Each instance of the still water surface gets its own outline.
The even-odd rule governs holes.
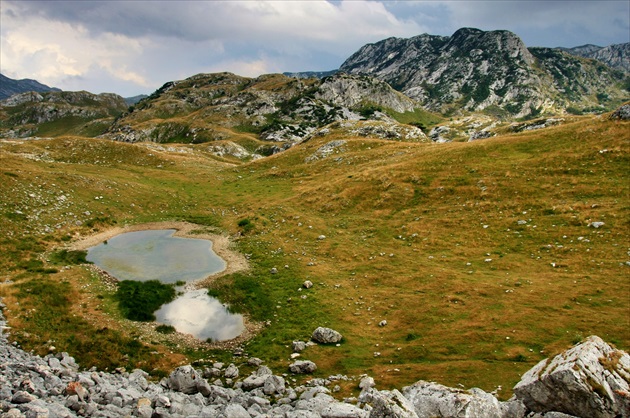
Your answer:
[[[130,280],[139,281],[158,280],[163,283],[175,283],[179,281],[189,281],[202,279],[225,268],[225,262],[212,251],[212,242],[207,240],[174,237],[175,230],[151,230],[131,232],[118,235],[102,244],[89,249],[87,259],[120,280]]]
[[[87,259],[119,280],[130,280],[139,281],[158,280],[163,283],[187,282],[202,279],[212,274],[222,271],[225,267],[225,262],[212,251],[212,242],[208,240],[173,237],[175,229],[138,231],[121,234],[97,246],[88,249]],[[207,295],[204,289],[185,293],[170,303],[164,305],[155,313],[158,322],[173,326],[180,332],[190,334],[202,340],[211,339],[215,341],[221,341],[234,338],[241,334],[244,329],[243,319],[241,315],[232,314],[217,300]]]

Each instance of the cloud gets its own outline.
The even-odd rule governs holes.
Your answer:
[[[573,46],[589,42],[603,45],[628,41],[628,1],[379,1],[361,0],[313,1],[309,0],[211,1],[196,0],[190,1],[32,1],[2,0],[0,11],[0,71],[14,78],[33,78],[50,85],[70,90],[79,86],[92,91],[114,91],[127,95],[150,92],[167,81],[185,78],[200,72],[229,71],[248,76],[272,72],[334,69],[363,45],[390,37],[409,37],[424,33],[450,35],[462,26],[477,27],[484,30],[507,29],[516,33],[530,46]]]
[[[445,1],[423,2],[403,2],[385,3],[393,14],[407,13],[415,20],[422,19],[433,34],[450,35],[460,27],[473,27],[485,30],[507,29],[519,35],[528,46],[544,46],[548,47],[563,46],[570,47],[588,43],[599,44],[603,46],[630,41],[630,3],[625,0],[574,1],[566,0],[519,0],[508,0],[490,1]]]
[[[64,88],[64,80],[90,79],[90,72],[97,67],[112,78],[130,81],[140,87],[155,87],[176,76],[187,77],[197,72],[230,71],[252,76],[268,71],[336,69],[346,57],[367,42],[374,42],[389,36],[413,36],[421,31],[421,25],[405,18],[395,16],[380,2],[358,0],[332,3],[327,1],[86,1],[77,2],[55,1],[18,1],[4,0],[2,14],[2,71],[12,73],[22,72],[27,76]]]

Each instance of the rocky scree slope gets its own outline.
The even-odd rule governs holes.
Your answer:
[[[128,108],[122,97],[112,93],[93,94],[85,91],[75,92],[45,92],[41,93],[30,91],[14,95],[0,102],[0,136],[14,138],[68,134],[91,136],[103,133],[116,117],[123,113]]]
[[[427,108],[435,111],[446,112],[462,109],[470,111],[491,110],[516,117],[534,115],[547,111],[561,111],[570,106],[582,108],[597,107],[611,100],[620,100],[628,96],[628,92],[623,90],[624,73],[612,69],[597,61],[584,59],[549,48],[527,48],[519,37],[508,31],[483,31],[471,28],[462,28],[449,37],[424,34],[409,39],[391,38],[363,46],[342,64],[340,71],[352,74],[367,74],[388,82],[391,86],[423,104]],[[572,87],[566,92],[567,86]]]
[[[517,394],[507,402],[501,402],[493,395],[476,388],[467,391],[450,388],[432,382],[420,381],[401,390],[377,390],[373,378],[366,376],[356,379],[341,375],[312,379],[304,385],[292,387],[290,374],[276,375],[258,359],[238,357],[242,365],[215,363],[201,371],[189,365],[179,367],[158,383],[147,381],[148,374],[138,368],[130,373],[123,370],[110,373],[95,370],[80,371],[74,359],[66,353],[50,354],[42,358],[25,352],[9,342],[3,330],[7,328],[2,313],[3,306],[0,299],[0,411],[3,417],[62,417],[83,416],[106,417],[132,416],[143,417],[180,417],[189,416],[238,418],[261,417],[310,418],[415,418],[428,416],[474,418],[553,418],[588,417],[599,418],[630,417],[630,355],[614,349],[597,337],[592,337],[551,360],[544,360],[524,375],[513,391]],[[359,397],[338,401],[330,395],[339,389],[339,382],[358,381]],[[297,360],[290,367],[291,373],[310,373],[317,368],[313,362]],[[254,371],[244,377],[241,370],[245,367]]]
[[[384,82],[367,77],[340,74],[322,79],[296,79],[277,74],[264,75],[254,79],[242,77],[229,73],[199,74],[184,80],[167,83],[149,97],[143,100],[117,120],[103,137],[119,141],[132,142],[142,141],[200,143],[214,141],[227,141],[248,146],[253,154],[266,155],[280,151],[304,140],[319,128],[336,121],[368,119],[381,119],[394,122],[380,110],[389,109],[398,112],[410,112],[419,106],[415,101],[394,90]]]

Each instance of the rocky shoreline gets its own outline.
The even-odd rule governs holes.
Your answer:
[[[376,390],[374,379],[368,376],[353,378],[342,376],[313,379],[306,384],[294,387],[290,385],[291,373],[276,375],[257,358],[235,357],[235,363],[227,365],[217,363],[200,371],[189,365],[179,367],[158,383],[147,381],[148,374],[142,370],[105,372],[94,369],[81,371],[73,358],[65,352],[41,357],[25,352],[7,339],[9,329],[1,312],[4,306],[0,299],[0,418],[35,417],[119,417],[128,416],[149,418],[190,417],[248,418],[259,417],[306,418],[420,418],[424,417],[511,418],[630,417],[630,357],[627,353],[613,348],[597,337],[593,336],[554,358],[543,361],[526,373],[514,389],[515,396],[507,402],[500,402],[493,395],[476,388],[467,391],[450,388],[431,382],[421,381],[400,390]],[[340,381],[354,381],[362,391],[357,398],[338,400],[332,396]],[[290,369],[296,373],[312,370],[313,365],[303,369],[297,361]],[[246,366],[256,369],[250,375],[242,376],[239,367]]]

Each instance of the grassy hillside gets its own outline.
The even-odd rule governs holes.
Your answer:
[[[308,339],[315,326],[330,326],[345,335],[341,347],[311,346],[302,355],[318,363],[317,375],[370,373],[380,388],[405,385],[424,378],[448,385],[477,386],[489,391],[501,385],[500,396],[506,398],[522,373],[540,361],[594,333],[624,350],[630,349],[629,218],[629,123],[585,117],[565,125],[467,143],[406,143],[346,137],[326,154],[321,147],[336,139],[334,131],[268,158],[243,164],[226,163],[210,155],[202,145],[129,144],[73,137],[48,140],[0,142],[0,252],[0,294],[4,299],[14,338],[26,348],[45,354],[51,345],[75,355],[84,367],[142,367],[157,374],[183,362],[231,358],[230,354],[171,340],[123,320],[114,303],[113,290],[88,268],[61,261],[57,250],[79,238],[111,227],[152,221],[185,220],[198,223],[200,229],[233,233],[238,249],[250,256],[251,270],[219,278],[210,292],[256,320],[270,322],[245,348],[249,354],[263,358],[272,369],[281,372],[289,363],[291,340]],[[297,291],[305,279],[315,283],[312,289]],[[604,222],[598,229],[591,222]]]

